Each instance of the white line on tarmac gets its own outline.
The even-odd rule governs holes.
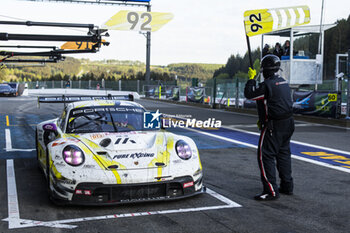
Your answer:
[[[70,219],[42,222],[34,226],[48,226],[48,225],[52,226],[64,224],[81,222],[88,221],[108,219],[112,219],[130,217],[135,217],[153,215],[158,215],[178,213],[194,212],[203,211],[223,209],[229,208],[233,208],[242,207],[242,206],[235,202],[219,194],[212,190],[207,188],[207,193],[217,199],[225,203],[226,205],[211,206],[205,207],[189,208],[169,210],[156,211],[142,212],[131,213],[121,214],[106,215],[102,216],[89,217]],[[58,227],[60,226],[55,226]]]
[[[10,129],[5,129],[5,135],[6,147],[6,151],[12,150],[12,146],[11,137]]]
[[[238,124],[236,125],[228,125],[225,127],[230,127],[234,129],[241,128],[256,128],[257,126],[257,124]],[[297,123],[296,122],[295,127],[308,127],[317,126],[321,126],[320,124],[310,123]]]
[[[37,150],[35,149],[12,149],[8,150],[5,151],[9,152],[29,152]]]
[[[15,152],[13,151],[22,152],[28,152],[36,150],[37,149],[16,149],[12,148],[11,132],[10,129],[5,129],[5,136],[6,146],[5,148],[6,152]]]
[[[107,219],[111,219],[131,217],[135,217],[153,215],[158,215],[178,213],[182,213],[204,211],[215,210],[231,208],[235,208],[242,207],[241,205],[223,196],[208,188],[207,187],[206,193],[226,204],[224,205],[212,206],[189,208],[158,211],[140,212],[121,214],[117,214],[100,216],[88,217],[69,219],[50,221],[37,221],[31,220],[19,219],[19,212],[17,218],[12,218],[2,219],[9,222],[9,228],[22,228],[42,226],[60,228],[74,228],[78,226],[72,225],[67,225],[67,224],[80,222],[102,220]],[[18,203],[17,206],[18,209]]]
[[[24,219],[20,219],[18,200],[15,176],[14,167],[14,161],[11,159],[7,161],[7,173],[8,207],[8,218],[2,219],[2,221],[7,221],[9,224],[9,229],[20,228],[35,227],[40,226],[71,229],[78,227],[75,225],[67,225],[67,223],[72,223],[105,219],[109,219],[141,216],[154,215],[166,214],[179,213],[192,212],[214,210],[229,208],[233,208],[242,207],[242,206],[235,202],[223,196],[208,188],[207,189],[206,193],[210,195],[224,203],[225,205],[202,207],[170,210],[156,211],[119,214],[100,216],[80,218],[60,220],[54,221],[40,221]],[[6,144],[9,144],[5,148],[12,150],[10,130],[6,135]]]
[[[13,221],[10,220],[19,219],[19,211],[17,193],[14,168],[13,161],[12,159],[6,161],[7,167],[7,181],[8,201],[8,212],[9,224],[9,228],[13,228]]]
[[[14,162],[11,158],[10,160],[6,160],[7,170],[7,179],[8,201],[8,218],[4,219],[1,220],[4,221],[8,221],[9,225],[9,229],[31,227],[41,225],[51,227],[55,227],[71,229],[77,227],[73,225],[56,224],[54,225],[48,223],[46,224],[40,221],[21,219],[20,218],[18,199],[15,176],[14,163]]]
[[[344,172],[349,173],[350,173],[350,169],[349,169],[342,167],[336,166],[322,162],[306,158],[296,155],[292,155],[291,157],[295,159],[307,162],[321,166]],[[243,142],[236,140],[213,134],[197,130],[189,128],[184,128],[184,129],[202,134],[208,136],[213,137],[230,142],[231,142],[253,148],[257,149],[257,145],[252,144]],[[333,149],[327,148],[327,150],[331,150]],[[316,147],[315,146],[310,144],[310,146]],[[250,132],[250,133],[255,134],[257,133]]]
[[[342,150],[326,147],[316,145],[302,142],[293,140],[291,140],[291,143],[293,143],[305,146],[312,147],[316,148],[316,149],[332,151],[332,152],[341,153],[348,155],[350,155],[350,152]],[[241,129],[237,129],[237,128],[229,126],[222,126],[222,128],[230,129],[241,132],[245,133],[259,136],[260,134],[258,133],[245,130]]]

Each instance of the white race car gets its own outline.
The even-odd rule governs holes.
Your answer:
[[[147,129],[144,125],[144,107],[132,101],[122,100],[117,96],[109,96],[108,98],[94,97],[39,97],[39,102],[54,103],[67,103],[63,112],[59,118],[43,122],[36,126],[36,136],[37,159],[47,179],[47,183],[50,199],[59,204],[99,205],[116,204],[126,202],[153,201],[182,198],[202,193],[204,189],[202,185],[202,168],[198,151],[195,143],[191,138],[174,134],[160,129]],[[92,100],[74,102],[74,100],[90,99]]]

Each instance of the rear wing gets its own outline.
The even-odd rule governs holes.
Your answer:
[[[100,96],[102,95],[96,96],[68,96],[64,95],[60,96],[39,96],[38,99],[38,105],[40,108],[40,103],[63,103],[65,104],[79,101],[106,100],[125,100],[134,101],[134,97],[132,94],[126,95],[112,95],[110,94],[106,96]]]

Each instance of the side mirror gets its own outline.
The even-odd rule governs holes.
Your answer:
[[[43,138],[45,145],[46,145],[55,139],[55,138],[58,134],[57,130],[57,126],[56,125],[52,123],[47,123],[49,124],[44,124],[42,128],[43,128],[44,131]]]
[[[43,130],[48,132],[52,132],[56,134],[54,135],[57,135],[57,128],[56,124],[52,123],[47,123],[49,124],[44,124],[43,126]]]

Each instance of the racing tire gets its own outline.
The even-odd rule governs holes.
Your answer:
[[[35,131],[35,146],[36,152],[37,166],[39,170],[42,170],[40,165],[39,156],[39,152],[38,143],[37,128]]]
[[[38,138],[38,133],[36,128],[35,133],[35,144],[36,152],[37,166],[38,170],[44,174],[45,174],[45,173],[41,164],[39,157],[39,150],[38,143],[39,145]]]
[[[50,188],[51,183],[50,179],[50,175],[49,160],[49,154],[47,149],[46,151],[46,176],[47,182],[46,186],[47,186],[48,197],[51,201],[52,197],[52,192]]]
[[[37,161],[39,164],[39,154],[38,141],[38,136],[37,135],[38,133],[36,128],[35,133],[35,141],[36,155]]]
[[[46,152],[46,169],[47,187],[47,192],[48,198],[50,202],[56,205],[65,205],[61,203],[55,198],[55,197],[53,192],[50,187],[51,185],[50,175],[49,160],[49,154],[47,150]]]

